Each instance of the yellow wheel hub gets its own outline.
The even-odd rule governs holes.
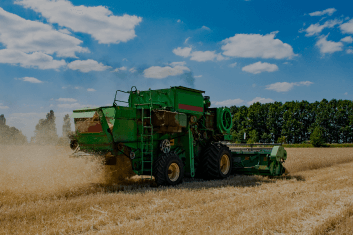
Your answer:
[[[171,181],[174,182],[178,180],[180,173],[180,169],[177,163],[173,163],[169,166],[168,171],[168,176]]]
[[[222,174],[226,175],[229,172],[230,168],[230,160],[228,155],[227,154],[223,154],[225,155],[222,155],[220,162],[220,169],[222,173]]]

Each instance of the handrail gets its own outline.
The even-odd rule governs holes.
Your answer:
[[[125,101],[119,100],[117,100],[116,97],[118,91],[124,93],[130,94],[132,92],[128,91],[116,90],[115,96],[114,99],[113,106],[117,106],[116,101],[118,102],[127,103],[129,104],[130,103]]]

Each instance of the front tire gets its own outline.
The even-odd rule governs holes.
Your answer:
[[[232,166],[232,157],[231,152],[228,147],[222,144],[218,143],[210,143],[203,152],[201,157],[201,161],[199,165],[201,174],[204,179],[222,179],[227,178],[231,174]]]
[[[168,152],[170,153],[163,153],[154,161],[153,166],[153,175],[158,186],[161,185],[176,185],[181,183],[183,179],[184,175],[184,167],[183,163],[176,153],[172,152]]]

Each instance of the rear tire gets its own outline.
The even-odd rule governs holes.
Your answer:
[[[232,166],[233,160],[232,162],[232,157],[231,152],[228,147],[222,144],[218,143],[210,143],[204,150],[201,156],[199,167],[198,171],[199,171],[204,179],[222,179],[226,178],[231,174]]]
[[[176,185],[182,183],[182,182],[184,175],[184,166],[182,161],[178,156],[177,154],[173,152],[168,152],[170,153],[162,153],[153,163],[153,176],[155,177],[155,181],[158,186],[161,185]]]

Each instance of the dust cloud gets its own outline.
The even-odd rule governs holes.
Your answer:
[[[71,191],[81,187],[96,183],[101,183],[104,179],[102,166],[98,160],[88,159],[68,158],[72,151],[69,147],[34,145],[21,146],[7,145],[0,145],[0,192],[11,192],[17,194],[39,194],[37,195],[53,194],[64,191]]]

